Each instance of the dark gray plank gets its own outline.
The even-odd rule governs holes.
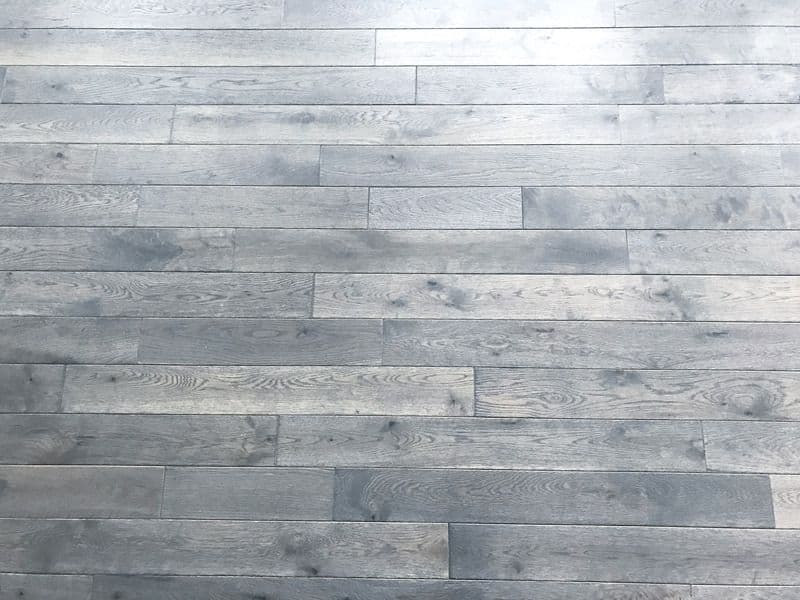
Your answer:
[[[676,371],[561,369],[509,369],[481,368],[476,370],[476,414],[484,416],[553,418],[688,419],[757,420],[767,421],[800,420],[800,373],[788,371]]]
[[[272,465],[274,461],[274,440],[276,432],[276,418],[263,416],[220,416],[98,415],[0,415],[0,463],[7,464],[203,465],[237,466],[242,465]]]
[[[800,528],[800,476],[796,475],[771,475],[770,479],[773,496],[773,502],[775,522],[776,527],[781,528]]]
[[[768,66],[746,65],[687,65],[663,67],[664,97],[668,103],[796,103],[800,94],[800,65],[772,65]]]
[[[671,582],[761,584],[800,584],[800,573],[796,567],[796,550],[800,541],[800,531],[748,530],[722,529],[511,525],[481,525],[455,524],[450,527],[451,557],[451,577],[568,580]]]
[[[249,575],[363,577],[447,577],[448,545],[446,525],[420,524],[229,521],[124,520],[20,520],[0,520],[0,546],[9,550],[0,555],[0,569],[24,572],[43,572],[147,574],[212,574]]]
[[[750,25],[800,25],[800,8],[792,2],[785,0],[746,0],[742,1],[714,0],[700,4],[692,0],[618,0],[616,4],[616,25],[624,27],[632,26],[729,25],[733,26]]]
[[[142,322],[139,361],[168,364],[191,364],[274,365],[379,364],[381,356],[382,333],[380,320],[332,319],[328,320],[312,319],[227,319],[148,319]]]
[[[717,585],[712,586],[692,585],[692,598],[698,600],[800,600],[800,587],[774,586],[744,586],[740,587]]]
[[[98,467],[2,466],[0,470],[0,517],[26,517],[49,518],[58,517],[81,518],[121,518],[158,517],[161,506],[164,469],[160,467]]]
[[[0,183],[88,183],[91,176],[97,148],[91,145],[0,143]]]
[[[22,598],[57,600],[91,600],[93,581],[90,576],[53,575],[0,574],[0,600],[18,600]]]
[[[334,516],[337,520],[565,524],[749,527],[774,527],[769,478],[765,476],[686,474],[550,472],[514,471],[371,469],[337,469]]]
[[[168,468],[164,485],[164,503],[162,515],[167,518],[272,520],[330,520],[333,506],[333,469],[294,469],[257,467],[251,468],[199,468]]]
[[[306,274],[154,273],[42,272],[7,272],[0,280],[0,315],[64,316],[195,317],[309,317],[311,312],[312,276]]]
[[[779,187],[540,187],[523,189],[524,223],[526,228],[577,228],[581,229],[606,228],[646,229],[651,228],[682,229],[800,229],[800,189]]]
[[[187,414],[209,413],[282,414],[421,415],[441,416],[473,414],[473,374],[471,368],[311,367],[238,367],[128,365],[130,366],[106,366],[69,367],[66,376],[63,398],[64,410],[69,412]]]
[[[0,225],[41,226],[131,226],[135,225],[139,191],[136,187],[121,187],[86,185],[44,185],[30,184],[24,185],[0,184],[0,198],[3,208],[0,218]]]
[[[60,410],[64,367],[58,365],[14,364],[6,365],[0,364],[0,413],[11,412],[56,412]]]
[[[66,227],[26,227],[22,228],[2,227],[0,231],[0,268],[8,270],[83,270],[106,271],[211,271],[230,270],[233,259],[233,230],[227,229],[106,228]]]
[[[384,365],[400,365],[540,367],[617,369],[625,368],[800,369],[800,325],[777,323],[678,323],[443,320],[386,320],[384,330]]]
[[[401,272],[408,273],[455,272],[478,273],[542,273],[565,272],[619,273],[627,271],[627,253],[624,231],[578,232],[563,231],[553,232],[509,231],[499,234],[495,231],[473,231],[309,230],[237,230],[235,271],[360,272]]]
[[[705,469],[700,423],[691,422],[563,420],[457,419],[450,418],[282,416],[278,445],[278,464],[296,466],[443,467],[521,469],[696,471]]]
[[[800,423],[728,422],[709,422],[704,424],[704,437],[707,444],[707,457],[708,469],[716,471],[800,474]]]

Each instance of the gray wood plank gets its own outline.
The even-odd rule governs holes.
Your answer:
[[[188,414],[208,413],[283,414],[421,415],[441,416],[473,414],[473,369],[461,368],[322,367],[238,367],[133,365],[117,367],[98,366],[69,367],[66,377],[63,404],[66,412]]]
[[[252,466],[273,464],[277,419],[265,416],[214,416],[108,415],[81,414],[77,415],[0,415],[0,464],[187,465]]]
[[[539,187],[523,189],[524,223],[527,228],[557,228],[698,229],[800,229],[800,189],[780,187],[576,187]]]
[[[771,475],[770,478],[773,499],[775,522],[776,527],[781,528],[800,528],[800,476],[794,475]]]
[[[0,388],[2,392],[0,396],[0,413],[13,412],[59,412],[61,404],[62,386],[64,376],[64,367],[59,365],[13,364],[0,365]]]
[[[28,270],[163,271],[211,271],[230,270],[233,259],[233,231],[229,229],[106,228],[65,227],[2,227],[0,231],[0,268],[10,270]]]
[[[800,420],[800,373],[788,371],[696,371],[598,370],[588,369],[570,370],[481,368],[476,370],[476,415],[483,416],[551,418],[688,419],[758,420],[765,421]]]
[[[219,468],[167,468],[164,486],[163,518],[281,520],[330,520],[333,506],[333,469],[295,469],[259,467]]]
[[[0,225],[37,226],[135,226],[139,191],[134,187],[120,187],[85,185],[74,185],[0,184],[0,198],[3,208],[0,218]]]
[[[664,103],[664,92],[660,66],[482,66],[422,67],[417,70],[417,101],[421,104],[639,104]],[[6,96],[15,97],[15,68],[10,68],[8,76]]]
[[[316,274],[314,291],[314,317],[410,318],[601,320],[692,321],[800,321],[800,277],[577,275],[458,275],[434,274],[410,275],[396,274]]]
[[[88,576],[62,575],[33,575],[0,573],[0,600],[18,600],[22,598],[46,598],[50,600],[89,600],[92,595],[93,578]]]
[[[448,534],[446,525],[420,524],[235,521],[115,520],[15,520],[0,520],[0,546],[9,549],[0,556],[0,569],[7,570],[43,572],[149,574],[217,574],[224,572],[230,575],[420,577],[447,578]]]
[[[414,187],[410,188],[371,188],[369,200],[369,227],[377,229],[519,229],[522,225],[520,188],[432,188]]]
[[[455,419],[451,418],[282,416],[278,441],[278,464],[291,466],[384,467],[534,469],[688,471],[705,470],[700,423],[656,421],[536,420],[483,418]]]
[[[693,0],[618,0],[616,4],[616,25],[623,27],[633,26],[728,25],[734,26],[749,25],[800,25],[800,7],[788,0],[712,0],[699,4]]]
[[[236,318],[214,319],[177,319],[148,319],[142,322],[139,356],[141,362],[172,364],[267,365],[339,365],[380,364],[382,332],[380,320],[314,319],[244,319]]]
[[[0,471],[0,517],[71,518],[123,518],[158,517],[161,506],[164,469],[159,467],[8,466],[1,466]]]
[[[746,65],[692,65],[690,66],[668,66],[663,68],[663,79],[664,97],[668,103],[796,103],[800,94],[800,65],[772,65],[768,66]],[[9,75],[14,72],[9,68]]]
[[[481,366],[618,369],[623,368],[763,369],[800,369],[800,325],[779,323],[658,323],[624,322],[431,320],[386,320],[384,330],[384,365]]]
[[[96,146],[89,145],[0,143],[0,183],[89,183],[97,150]]]
[[[412,273],[449,272],[484,273],[545,273],[562,272],[619,273],[627,271],[627,251],[623,231],[585,232],[557,231],[548,232],[506,231],[499,235],[497,231],[478,231],[304,230],[238,230],[236,236],[235,271],[358,272],[399,272]]]
[[[628,236],[631,271],[640,273],[749,274],[778,274],[795,275],[800,274],[800,231],[630,231]]]
[[[768,477],[764,476],[685,474],[500,471],[463,470],[337,469],[334,516],[337,520],[562,524],[698,526],[723,527],[773,527],[772,503]]]
[[[728,422],[709,422],[704,424],[704,437],[706,442],[708,469],[717,471],[800,474],[800,423]]]
[[[455,524],[450,526],[451,558],[451,576],[482,578],[616,581],[667,583],[678,581],[695,583],[800,584],[800,574],[796,567],[796,550],[800,541],[800,531],[676,528]]]
[[[93,176],[93,182],[106,184],[133,183],[207,185],[317,185],[319,178],[319,150],[318,146],[260,145],[103,145],[98,147],[96,163]]]
[[[740,587],[734,586],[716,585],[712,586],[692,585],[692,598],[698,600],[800,600],[800,587],[778,586],[744,586]]]
[[[169,67],[15,66],[8,69],[2,102],[164,104],[401,104],[414,102],[415,84],[413,67]]]
[[[158,273],[38,272],[19,271],[7,273],[0,281],[0,315],[62,316],[197,317],[309,317],[311,312],[312,276],[304,274]]]

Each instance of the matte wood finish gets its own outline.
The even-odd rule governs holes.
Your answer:
[[[775,523],[776,527],[781,528],[800,528],[800,476],[796,475],[772,475],[770,479],[773,496]]]
[[[20,598],[46,598],[50,600],[89,600],[92,596],[93,578],[89,576],[67,575],[36,575],[14,574],[0,574],[0,600],[16,600]]]
[[[758,422],[746,423],[714,422],[704,425],[704,436],[707,447],[707,457],[708,469],[716,471],[786,473],[800,474],[800,423],[775,423],[771,424]]]
[[[64,377],[64,367],[59,365],[13,364],[0,364],[0,388],[2,392],[0,396],[0,412],[54,412],[59,409],[61,401],[61,383]]]
[[[617,26],[667,26],[690,25],[800,25],[800,8],[785,0],[750,0],[735,2],[728,0],[713,0],[699,4],[690,0],[617,0],[615,13]]]
[[[139,199],[139,189],[135,187],[117,187],[85,185],[0,184],[0,196],[3,202],[2,220],[0,224],[5,226],[135,226]]]
[[[667,66],[663,68],[663,79],[664,97],[667,103],[744,103],[748,102],[793,103],[798,102],[800,91],[800,68],[796,65],[747,66],[741,65],[689,65],[687,66]]]
[[[800,587],[776,586],[750,586],[744,587],[715,585],[710,586],[692,585],[692,598],[702,600],[800,600]]]

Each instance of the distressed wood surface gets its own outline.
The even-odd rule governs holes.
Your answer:
[[[800,25],[800,8],[790,2],[783,0],[749,0],[736,2],[729,0],[713,0],[699,4],[690,0],[618,0],[615,6],[616,25],[621,27],[636,26],[720,25],[740,26],[745,25]]]
[[[0,599],[5,600],[14,600],[25,597],[32,598],[38,597],[53,600],[90,600],[93,592],[93,578],[89,576],[73,575],[36,575],[14,574],[0,574]]]
[[[715,471],[800,474],[800,423],[726,422],[709,422],[704,425],[704,436],[707,448],[707,461],[709,469]]]
[[[27,412],[57,412],[61,405],[62,384],[64,377],[64,367],[59,365],[13,364],[0,364],[0,389],[4,390],[0,397],[0,413]]]
[[[663,87],[665,100],[669,103],[787,103],[792,104],[798,102],[800,91],[800,67],[793,65],[688,65],[684,66],[667,66],[663,68]]]
[[[136,217],[139,200],[139,190],[135,187],[114,187],[91,185],[1,184],[0,185],[0,197],[3,203],[3,209],[0,215],[0,226],[132,226],[136,224]]]
[[[796,475],[772,475],[770,478],[773,500],[775,523],[776,527],[781,528],[800,528],[800,476]]]

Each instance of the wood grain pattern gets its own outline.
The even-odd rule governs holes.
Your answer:
[[[32,575],[4,573],[0,575],[0,600],[17,600],[21,598],[46,598],[50,600],[90,600],[93,592],[93,577],[70,575]]]
[[[800,476],[794,475],[771,475],[770,478],[773,499],[775,522],[776,527],[781,528],[800,528]]]
[[[669,0],[665,2],[654,0],[621,0],[616,3],[616,25],[624,27],[633,26],[725,25],[737,26],[746,25],[800,25],[800,8],[782,0],[748,0],[742,1],[720,0],[712,0],[701,5],[689,0]]]
[[[135,226],[139,192],[137,187],[115,187],[91,185],[78,185],[0,184],[0,197],[3,203],[3,209],[0,215],[0,225],[6,226]]]
[[[41,144],[11,143],[0,143],[0,183],[89,183],[97,148],[91,145]]]
[[[800,423],[726,422],[710,422],[704,424],[704,436],[707,446],[707,459],[708,469],[716,471],[800,474]]]
[[[712,586],[692,585],[692,597],[699,600],[800,600],[800,587],[780,586],[744,586],[740,587],[734,586],[716,585]]]
[[[2,392],[0,396],[0,413],[27,412],[58,412],[61,405],[62,384],[64,377],[64,367],[59,365],[13,364],[0,364],[0,388]]]
[[[796,103],[800,92],[800,68],[796,65],[684,65],[663,67],[663,78],[664,97],[667,103],[755,103],[761,102],[778,103]]]

